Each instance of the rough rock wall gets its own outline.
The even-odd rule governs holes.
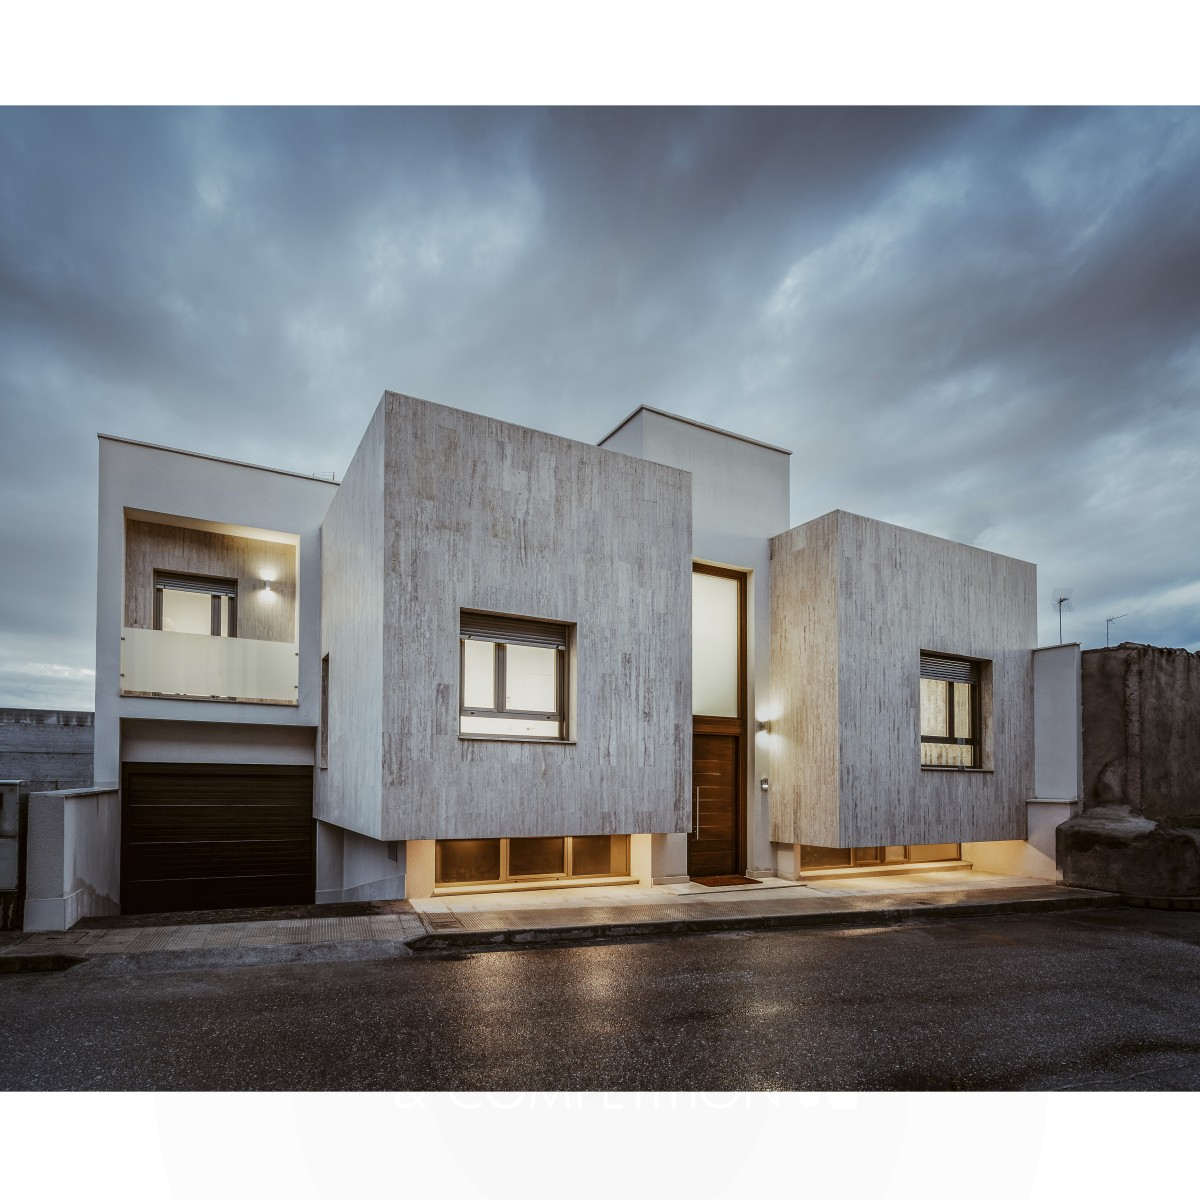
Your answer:
[[[1132,812],[1155,821],[1200,827],[1200,654],[1124,642],[1115,648],[1089,650],[1082,653],[1084,810],[1107,805],[1127,805]]]
[[[1057,856],[1065,885],[1113,890],[1128,896],[1184,898],[1200,896],[1200,654],[1123,642],[1119,647],[1084,651],[1082,657],[1083,757],[1084,812],[1057,829]]]

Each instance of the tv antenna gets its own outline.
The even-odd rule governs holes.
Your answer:
[[[1071,600],[1073,588],[1059,588],[1054,591],[1051,604],[1057,609],[1058,613],[1060,644],[1062,644],[1062,611],[1073,611],[1073,605]]]
[[[1126,613],[1110,617],[1106,619],[1106,647],[1108,647],[1110,643],[1109,636],[1111,624],[1115,621],[1120,619],[1130,614]]]

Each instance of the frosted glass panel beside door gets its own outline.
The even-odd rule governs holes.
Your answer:
[[[739,584],[737,579],[693,572],[693,713],[697,715],[731,717],[738,717],[739,617]]]

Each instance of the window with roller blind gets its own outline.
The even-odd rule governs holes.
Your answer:
[[[562,740],[567,739],[567,658],[569,627],[561,623],[465,611],[460,614],[461,669],[460,674],[460,735],[468,737]]]
[[[921,766],[926,767],[963,770],[982,769],[982,701],[981,692],[982,666],[981,661],[923,652],[920,657],[920,710]]]
[[[154,628],[158,630],[228,637],[236,637],[237,580],[184,574],[159,570],[154,572]]]

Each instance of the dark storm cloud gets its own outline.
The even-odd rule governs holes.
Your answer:
[[[0,703],[86,704],[94,620],[96,430],[306,471],[343,470],[384,386],[593,441],[644,402],[792,447],[795,521],[841,506],[1040,562],[1043,642],[1056,638],[1049,588],[1074,584],[1078,603],[1063,632],[1095,645],[1107,615],[1127,611],[1120,637],[1200,646],[1200,403],[1200,121],[1192,110],[81,110],[0,112],[0,499],[7,517],[1,539],[11,581],[0,594]]]

